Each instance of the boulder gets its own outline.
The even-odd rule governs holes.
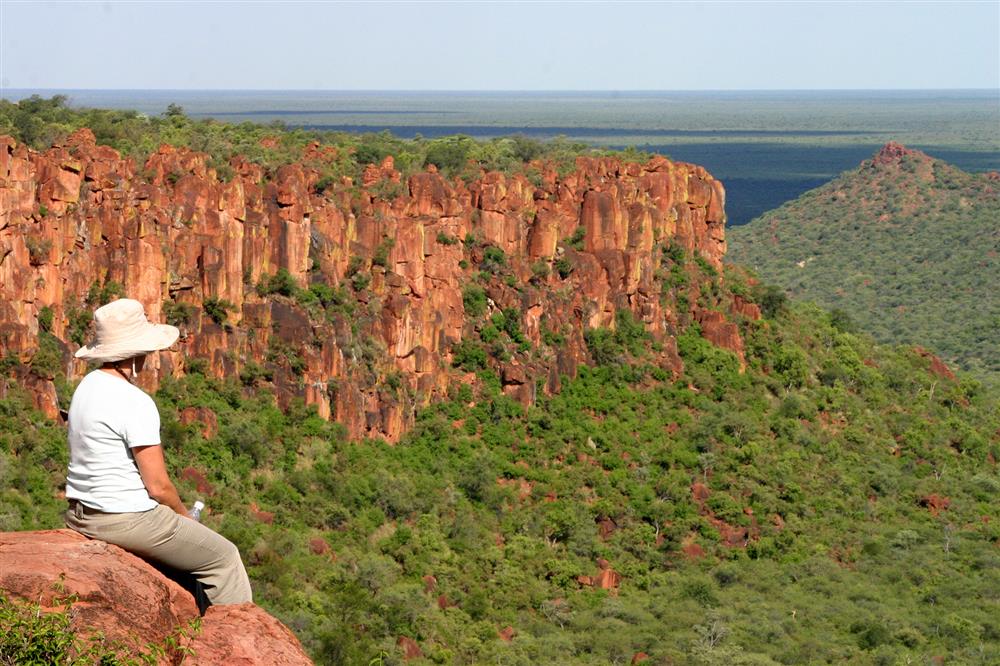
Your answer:
[[[313,664],[292,632],[280,622],[253,603],[210,607],[203,618],[201,631],[185,644],[194,653],[183,662],[190,666],[215,666],[223,664],[227,666],[296,666]]]
[[[101,541],[88,539],[72,530],[0,533],[0,593],[38,604],[47,612],[61,611],[70,603],[71,628],[81,636],[100,632],[110,641],[118,641],[133,651],[148,651],[148,645],[166,645],[168,637],[189,636],[181,639],[181,645],[193,651],[183,662],[196,665],[221,664],[245,666],[307,665],[312,663],[295,636],[280,622],[252,603],[210,607],[201,622],[201,630],[190,636],[192,623],[199,615],[195,600],[189,592],[145,561],[118,547]],[[181,655],[168,653],[160,663],[172,663]]]

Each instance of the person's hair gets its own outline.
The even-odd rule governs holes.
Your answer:
[[[141,358],[143,358],[148,355],[148,352],[144,352],[127,358],[114,361],[105,361],[99,366],[102,368],[111,368],[130,367],[132,362],[137,361]]]

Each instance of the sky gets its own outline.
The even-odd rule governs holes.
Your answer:
[[[0,89],[467,90],[786,90],[809,89],[1000,89],[1000,0],[977,2],[489,2],[167,2],[53,2],[0,0]]]

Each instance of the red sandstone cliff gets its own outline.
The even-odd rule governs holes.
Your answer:
[[[192,357],[204,358],[215,376],[233,375],[252,362],[268,367],[280,402],[300,394],[324,415],[345,423],[352,435],[397,438],[410,421],[414,406],[444,391],[450,379],[450,347],[473,332],[463,307],[462,286],[472,281],[487,245],[505,252],[509,276],[485,284],[491,311],[513,307],[522,314],[521,327],[532,344],[539,345],[543,328],[566,333],[566,344],[543,353],[517,354],[500,369],[506,392],[530,404],[540,379],[546,391],[557,391],[560,372],[572,376],[587,354],[582,335],[586,327],[613,326],[616,310],[629,308],[662,345],[661,364],[677,372],[681,367],[672,335],[680,316],[699,321],[707,338],[742,355],[739,331],[723,312],[691,306],[691,312],[674,313],[661,300],[657,248],[672,241],[720,268],[725,248],[724,188],[702,168],[657,157],[642,165],[611,158],[579,158],[574,172],[562,177],[545,167],[540,184],[490,171],[470,183],[442,178],[432,167],[402,183],[391,158],[366,170],[360,188],[348,180],[317,193],[318,169],[330,154],[313,145],[299,161],[266,173],[261,166],[234,157],[234,178],[221,182],[204,154],[163,146],[141,166],[96,143],[90,130],[82,130],[41,154],[0,136],[0,357],[12,354],[27,364],[38,349],[39,313],[47,305],[54,314],[51,332],[62,342],[69,376],[80,376],[86,366],[71,359],[70,325],[92,287],[114,282],[145,304],[149,318],[162,321],[164,303],[193,305],[197,313],[184,325],[181,346],[147,365],[146,388],[153,388],[164,374],[181,372]],[[351,293],[355,314],[339,318],[320,317],[285,296],[258,296],[253,285],[284,268],[303,286],[320,279],[331,285],[348,285],[351,270],[371,271],[370,284]],[[47,413],[56,414],[55,393],[49,378],[21,372]],[[218,325],[202,312],[203,301],[223,298],[236,306],[225,325]],[[569,261],[573,271],[566,278],[536,270],[540,262],[550,267],[558,257]],[[585,230],[584,246],[578,252],[566,242],[581,225]],[[383,379],[398,370],[405,390],[388,390]],[[302,362],[293,368],[275,349],[298,352]],[[478,246],[446,241],[469,236],[479,239]],[[727,312],[742,312],[737,304],[719,304]],[[694,305],[700,284],[689,287]]]
[[[69,615],[73,631],[85,637],[101,631],[107,643],[119,642],[131,652],[149,652],[149,646],[168,646],[168,637],[176,638],[182,649],[164,652],[159,664],[183,663],[189,666],[217,666],[221,664],[245,666],[306,666],[312,663],[291,631],[253,603],[210,607],[195,631],[191,624],[199,615],[193,596],[138,557],[103,541],[89,540],[75,532],[66,529],[38,532],[0,533],[0,593],[41,605],[46,612],[63,611],[67,598],[74,598]]]

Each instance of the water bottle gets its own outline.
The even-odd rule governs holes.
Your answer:
[[[194,520],[200,522],[200,516],[202,511],[205,507],[205,503],[199,500],[194,503],[194,504],[192,509],[188,512],[189,517]]]

